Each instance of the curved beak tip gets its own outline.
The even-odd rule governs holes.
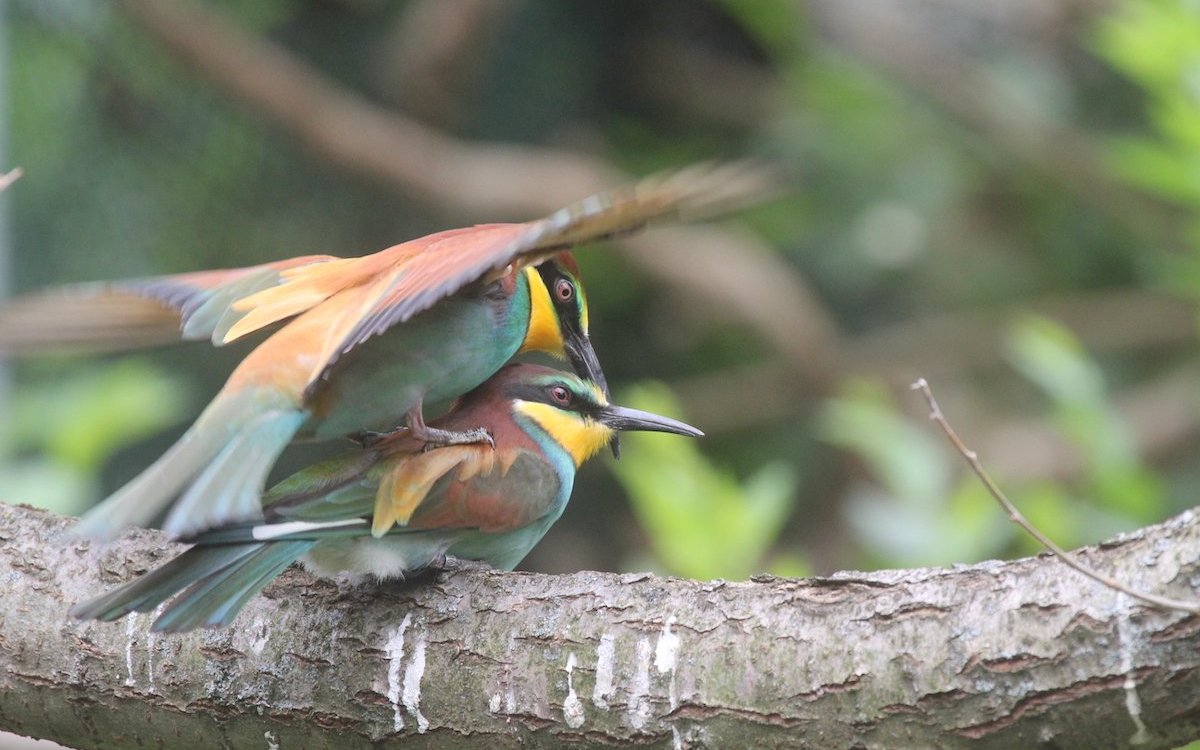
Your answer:
[[[606,408],[601,420],[615,431],[644,431],[663,432],[693,437],[701,437],[704,433],[695,427],[671,418],[631,408],[611,405]]]

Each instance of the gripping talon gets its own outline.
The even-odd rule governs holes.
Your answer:
[[[421,406],[417,405],[407,415],[407,421],[408,429],[414,437],[425,443],[424,450],[453,445],[480,443],[486,443],[489,447],[494,448],[494,441],[491,435],[483,428],[461,431],[446,430],[427,426],[424,421]]]
[[[461,558],[444,554],[436,561],[438,564],[438,571],[442,573],[449,573],[459,571],[477,571],[482,572],[495,570],[496,568],[487,562],[482,560],[476,560]]]
[[[456,445],[480,443],[486,443],[489,447],[494,448],[494,440],[487,430],[480,428],[464,431],[452,431],[428,428],[421,432],[414,432],[415,436],[424,442],[423,452],[451,445]]]

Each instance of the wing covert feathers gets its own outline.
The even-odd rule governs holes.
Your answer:
[[[477,476],[491,474],[496,467],[497,457],[494,448],[483,443],[447,446],[401,458],[388,467],[381,479],[376,500],[372,531],[373,536],[380,537],[387,533],[395,524],[406,525],[437,481],[457,469],[456,481],[468,481]]]
[[[646,178],[635,185],[594,195],[557,211],[544,218],[523,224],[491,224],[433,234],[391,250],[421,242],[405,257],[384,294],[380,295],[371,309],[330,354],[329,366],[342,354],[396,324],[403,323],[448,296],[513,263],[520,265],[535,264],[566,248],[636,230],[653,221],[663,219],[701,219],[728,212],[767,197],[778,189],[778,175],[765,167],[744,162],[699,165]]]

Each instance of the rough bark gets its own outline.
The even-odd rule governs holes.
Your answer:
[[[854,748],[1171,748],[1200,735],[1200,618],[1143,608],[1043,557],[941,569],[842,574],[823,579],[708,582],[588,572],[564,576],[460,570],[405,584],[340,586],[292,570],[252,601],[230,630],[173,636],[151,636],[148,615],[109,625],[68,620],[67,606],[132,577],[178,550],[153,532],[142,532],[101,552],[61,538],[69,522],[40,510],[0,505],[0,728],[85,748],[142,746],[272,748],[596,746]],[[1082,553],[1094,566],[1147,589],[1187,598],[1200,588],[1200,514],[1189,513]]]

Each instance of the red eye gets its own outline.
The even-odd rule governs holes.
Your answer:
[[[571,394],[565,387],[559,386],[552,386],[549,390],[549,394],[552,400],[560,404],[566,405],[570,403],[571,399]]]
[[[572,283],[565,279],[559,279],[555,285],[555,297],[561,302],[568,302],[574,298],[575,293],[575,289]]]

